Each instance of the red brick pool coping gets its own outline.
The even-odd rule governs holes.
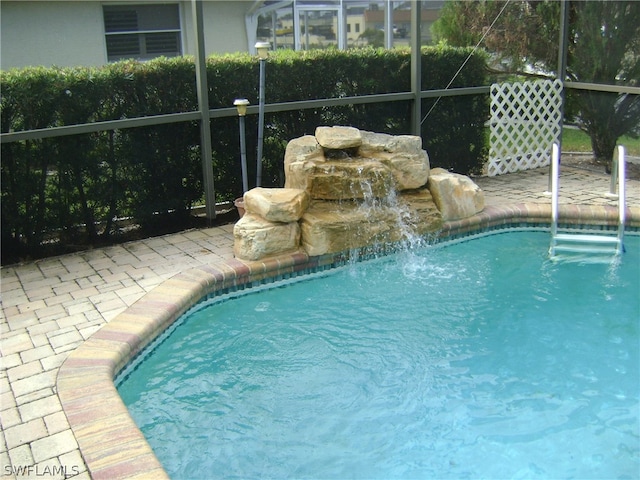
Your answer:
[[[145,438],[130,416],[114,385],[114,378],[138,353],[199,300],[214,292],[277,276],[334,264],[341,259],[342,255],[311,257],[303,253],[293,253],[256,262],[246,262],[234,259],[212,265],[191,268],[165,281],[100,329],[79,347],[72,352],[60,368],[57,379],[57,393],[92,479],[143,478],[155,479],[169,478]],[[480,231],[518,226],[548,226],[551,218],[550,204],[518,204],[509,206],[488,206],[479,214],[462,220],[446,222],[440,234],[443,238]],[[599,226],[616,227],[618,214],[615,206],[560,206],[559,223],[565,226]],[[640,230],[640,207],[629,207],[627,211],[627,230]]]

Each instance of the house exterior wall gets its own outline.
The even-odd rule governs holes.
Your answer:
[[[211,1],[203,1],[203,17],[206,54],[244,52],[249,52],[245,19],[246,14],[255,2],[251,0],[219,0]],[[195,42],[192,10],[191,9],[191,1],[182,2],[183,22],[184,27],[183,44],[185,54],[195,55]]]
[[[0,5],[0,70],[30,66],[99,66],[107,63],[106,43],[102,8],[104,4],[117,4],[117,2],[81,1],[53,1],[1,0]],[[208,0],[203,3],[204,30],[206,54],[248,51],[245,14],[253,4],[253,0]],[[165,3],[180,3],[183,55],[195,54],[195,43],[191,5],[191,0]],[[147,4],[153,2],[139,1]]]
[[[90,66],[104,64],[106,60],[106,51],[102,7],[100,2],[16,1],[4,1],[0,1],[0,67],[4,70],[14,67],[37,66],[64,66],[81,65]]]

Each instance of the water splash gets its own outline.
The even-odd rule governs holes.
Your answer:
[[[402,200],[401,196],[397,191],[395,182],[391,173],[387,171],[371,170],[368,175],[363,175],[364,165],[357,168],[359,173],[351,184],[350,201],[356,202],[356,209],[362,218],[367,218],[380,223],[381,229],[373,245],[364,247],[353,248],[350,253],[350,258],[354,261],[383,255],[393,251],[408,251],[418,249],[427,245],[427,239],[418,233],[417,220],[408,203]],[[349,233],[357,239],[365,235],[365,230],[370,230],[361,225],[352,225]]]

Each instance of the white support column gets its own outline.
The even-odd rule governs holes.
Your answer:
[[[389,49],[393,48],[393,0],[387,0],[385,7],[384,27],[385,41],[385,48]]]
[[[342,50],[346,50],[347,46],[347,12],[346,5],[343,0],[340,0],[340,7],[337,13],[337,25],[338,33],[337,31],[338,41],[338,49]]]

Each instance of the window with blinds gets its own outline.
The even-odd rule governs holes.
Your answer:
[[[131,58],[145,60],[161,56],[169,57],[182,55],[179,4],[162,4],[124,5],[107,5],[103,7],[108,62]]]

